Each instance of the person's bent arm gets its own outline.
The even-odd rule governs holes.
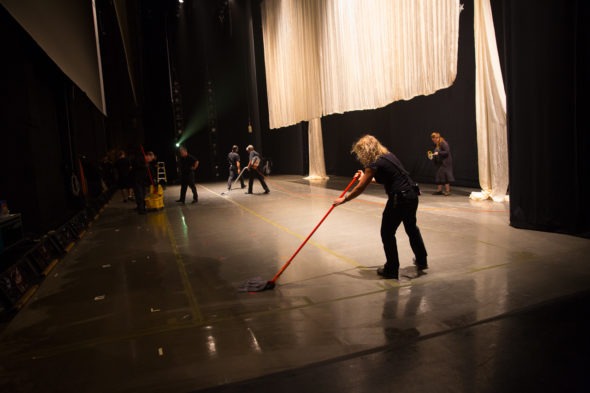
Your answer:
[[[433,153],[436,155],[444,159],[448,157],[449,155],[449,146],[447,142],[441,142],[440,144],[440,148],[439,152]]]
[[[375,172],[372,168],[365,168],[364,172],[360,171],[360,178],[358,183],[354,189],[350,193],[343,197],[335,199],[333,203],[336,207],[337,206],[353,199],[360,195],[365,190],[367,186],[373,179]]]

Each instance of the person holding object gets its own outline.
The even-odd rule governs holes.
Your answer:
[[[237,145],[233,145],[231,151],[228,155],[228,161],[230,166],[229,168],[228,187],[228,191],[231,190],[232,182],[236,180],[239,175],[241,171],[240,159],[240,155],[238,153],[239,149]],[[241,189],[245,188],[243,177],[240,177]]]
[[[181,146],[179,149],[180,158],[179,159],[180,178],[181,182],[180,198],[176,202],[184,204],[186,195],[187,187],[191,189],[193,195],[193,199],[192,203],[198,203],[198,195],[195,184],[195,176],[194,171],[199,167],[199,161],[194,156],[190,155],[185,147]]]
[[[249,162],[247,167],[249,171],[249,181],[248,190],[245,194],[252,194],[254,178],[257,178],[265,191],[263,192],[267,195],[270,191],[266,183],[263,176],[260,172],[258,168],[260,164],[262,159],[259,153],[255,151],[253,145],[248,145],[246,150],[249,154]]]
[[[433,132],[431,135],[431,139],[435,146],[435,148],[431,155],[429,152],[429,159],[433,160],[436,167],[435,183],[437,184],[437,190],[433,195],[443,195],[447,196],[450,195],[450,182],[455,181],[453,173],[452,158],[448,142],[437,132]],[[445,187],[444,192],[442,189],[443,183]]]
[[[372,180],[384,185],[388,199],[382,216],[381,229],[381,237],[386,258],[384,266],[377,269],[377,273],[384,278],[393,279],[398,279],[399,259],[395,234],[399,225],[403,222],[405,230],[409,238],[411,248],[415,256],[414,262],[419,272],[428,268],[426,251],[420,231],[417,225],[416,212],[417,212],[419,191],[398,158],[385,147],[373,135],[365,135],[352,145],[352,152],[363,166],[365,171],[359,171],[360,179],[355,188],[345,196],[334,200],[334,205],[338,206],[355,198],[361,194]]]

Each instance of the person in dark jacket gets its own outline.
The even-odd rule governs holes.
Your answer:
[[[146,193],[146,187],[149,183],[149,177],[148,170],[152,157],[144,154],[143,150],[140,146],[136,151],[132,161],[131,177],[133,182],[133,189],[137,206],[137,212],[140,214],[146,214],[146,205],[145,201]]]
[[[131,179],[131,163],[124,150],[120,150],[118,153],[118,157],[114,164],[115,169],[117,178],[117,186],[121,193],[123,200],[123,202],[127,202],[130,198],[132,194],[132,187],[133,187]]]
[[[384,278],[393,279],[398,279],[399,259],[395,234],[399,225],[403,222],[405,230],[409,238],[411,248],[415,256],[414,262],[419,273],[428,268],[427,259],[427,254],[420,231],[417,225],[416,215],[418,204],[418,191],[414,183],[398,158],[386,148],[373,135],[365,135],[353,144],[352,152],[363,166],[365,171],[359,171],[360,178],[358,184],[349,194],[334,201],[335,207],[358,197],[374,179],[378,184],[383,184],[388,198],[382,217],[381,228],[381,237],[386,258],[384,266],[377,269],[377,273]]]
[[[179,149],[180,158],[178,162],[180,171],[181,188],[180,193],[180,198],[176,202],[184,204],[186,195],[187,188],[191,189],[193,195],[193,199],[192,203],[198,203],[198,195],[195,183],[195,176],[194,171],[199,167],[199,160],[192,155],[188,153],[186,147],[182,146]]]
[[[437,191],[434,192],[434,195],[443,195],[447,196],[450,195],[450,183],[455,181],[453,173],[452,158],[450,148],[448,142],[437,132],[433,132],[431,135],[431,139],[434,145],[434,152],[429,156],[433,161],[437,169],[436,168],[435,182],[437,186]],[[443,183],[445,188],[443,192],[443,188],[442,190]]]
[[[239,149],[237,145],[233,145],[230,153],[228,153],[229,173],[228,182],[227,184],[228,190],[231,190],[232,182],[236,180],[242,170],[240,162],[240,156],[238,152]],[[243,177],[240,177],[241,189],[245,188]]]

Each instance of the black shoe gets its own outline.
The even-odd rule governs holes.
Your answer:
[[[428,268],[428,267],[427,263],[417,263],[415,259],[414,258],[413,263],[419,271],[422,270],[427,270]]]
[[[398,279],[398,274],[393,273],[389,272],[386,272],[383,267],[381,267],[377,269],[377,274],[381,276],[386,279]]]
[[[194,199],[191,203],[193,204],[198,203],[198,199]]]
[[[244,185],[241,186],[242,189],[247,187]]]
[[[268,189],[263,192],[266,194],[270,193],[270,190]]]
[[[443,192],[441,191],[436,191],[435,193],[434,191],[432,195],[443,195]]]
[[[185,202],[186,201],[182,200],[178,199],[180,200],[176,200],[176,202],[183,204],[185,204]]]
[[[248,192],[250,191],[246,192],[244,193],[246,194],[252,194],[252,192]]]

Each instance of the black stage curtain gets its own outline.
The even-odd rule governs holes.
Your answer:
[[[588,91],[589,55],[589,29],[585,23],[590,15],[588,3],[584,1],[540,0],[522,0],[517,2],[504,0],[504,20],[506,39],[507,98],[509,129],[510,175],[510,223],[514,227],[565,233],[590,237],[590,209],[584,198],[589,195],[590,166],[588,158],[589,142],[588,129],[588,118],[582,105],[583,95]]]
[[[90,191],[88,199],[101,192],[100,182],[96,180],[100,160],[111,147],[110,143],[116,139],[104,125],[124,124],[123,111],[126,95],[122,94],[123,88],[111,93],[115,100],[107,100],[117,107],[107,121],[93,103],[57,66],[52,60],[8,12],[4,7],[0,5],[0,50],[3,56],[0,65],[0,84],[3,93],[0,97],[0,127],[2,138],[0,145],[0,166],[3,170],[0,180],[0,199],[6,200],[12,213],[21,213],[26,234],[36,236],[59,227],[84,207],[87,200],[74,192],[71,181],[73,174],[78,174],[81,161],[85,169]],[[113,80],[123,85],[126,76],[126,67],[119,77],[111,77],[111,72],[106,73],[107,87],[117,84]],[[105,67],[106,71],[113,70],[115,66],[110,64]],[[125,141],[125,135],[118,135],[120,141]],[[110,54],[104,59],[118,59]],[[120,128],[112,128],[122,134]]]

